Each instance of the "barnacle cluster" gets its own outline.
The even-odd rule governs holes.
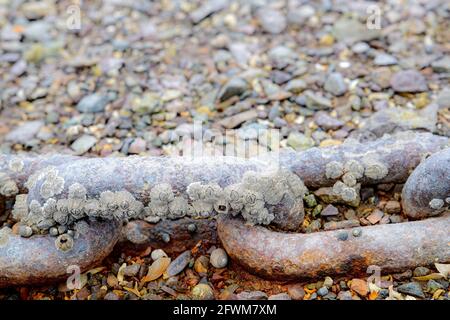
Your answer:
[[[24,163],[21,159],[17,158],[14,158],[10,160],[8,164],[8,168],[12,171],[16,173],[18,173],[22,171],[24,167]]]
[[[332,161],[327,164],[325,168],[325,174],[328,179],[341,179],[336,181],[333,187],[333,193],[345,202],[350,204],[358,202],[358,196],[361,185],[357,182],[365,176],[368,178],[376,180],[384,178],[388,173],[388,168],[378,160],[371,157],[366,157],[360,161],[353,159],[349,160],[344,163],[337,161]]]
[[[7,174],[3,173],[0,172],[0,195],[6,197],[8,197],[15,196],[19,191],[18,187],[15,181],[8,176]]]
[[[38,182],[42,181],[40,188],[40,195],[45,199],[47,199],[61,194],[64,189],[65,182],[63,178],[59,176],[59,173],[56,167],[49,166],[31,175],[25,184],[25,188],[26,187],[30,190],[35,187]]]

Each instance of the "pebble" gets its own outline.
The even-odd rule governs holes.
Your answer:
[[[78,103],[77,106],[77,110],[83,113],[94,113],[103,112],[108,102],[108,101],[107,97],[99,94],[92,94],[82,98]]]
[[[439,105],[440,109],[450,109],[450,88],[444,88],[444,89],[440,91],[436,99],[436,103]]]
[[[244,79],[240,78],[232,78],[227,82],[221,90],[218,97],[219,101],[223,102],[234,96],[239,96],[245,92],[247,90],[248,86],[247,82]]]
[[[446,56],[440,59],[433,62],[432,62],[431,66],[435,72],[440,73],[450,73],[450,56],[448,55],[446,55]]]
[[[339,212],[337,208],[330,204],[329,203],[321,212],[321,216],[335,216],[339,214]]]
[[[190,18],[194,24],[197,24],[213,14],[223,9],[228,5],[228,1],[226,0],[208,0],[201,5],[196,9],[190,13]]]
[[[394,74],[390,80],[390,84],[393,90],[400,93],[409,92],[413,93],[427,91],[428,87],[427,82],[424,77],[421,73],[415,70],[406,70],[404,71],[400,71]]]
[[[128,149],[128,153],[131,154],[139,154],[146,151],[146,141],[140,138],[137,138],[131,143]]]
[[[429,269],[425,267],[419,266],[414,269],[413,274],[414,277],[418,277],[425,276],[431,273],[430,269]]]
[[[197,284],[192,290],[191,293],[194,300],[214,300],[215,297],[212,288],[207,284],[199,283],[201,284]]]
[[[152,260],[156,261],[157,260],[162,257],[168,257],[166,253],[161,249],[156,249],[151,252],[151,256]]]
[[[126,276],[133,277],[137,275],[141,267],[139,264],[131,264],[133,265],[126,266],[123,271],[123,274]]]
[[[401,211],[401,205],[399,201],[391,200],[387,202],[384,208],[385,212],[389,214],[399,214]]]
[[[365,297],[368,293],[369,288],[368,287],[367,281],[360,279],[355,278],[351,280],[351,282],[350,289],[359,294],[360,296]]]
[[[330,100],[324,97],[314,93],[310,91],[306,91],[304,94],[306,107],[313,110],[321,110],[328,109],[332,107],[331,102]]]
[[[314,141],[309,137],[308,137],[301,133],[293,131],[289,135],[287,139],[287,145],[298,151],[305,150],[310,148],[314,146]]]
[[[268,297],[268,300],[292,300],[290,296],[286,293],[280,293],[278,294],[272,295]]]
[[[181,254],[175,259],[171,262],[164,275],[164,278],[168,278],[176,275],[183,271],[189,263],[191,259],[191,253],[189,249]]]
[[[120,300],[120,298],[113,292],[109,292],[104,296],[104,300]]]
[[[370,29],[364,24],[360,22],[356,19],[348,18],[341,18],[333,24],[333,34],[337,40],[346,43],[352,44],[358,42],[365,41],[369,41],[378,38],[381,34],[379,30],[375,29]]]
[[[338,299],[341,300],[352,300],[352,295],[350,291],[340,291],[337,296]]]
[[[381,210],[375,209],[370,215],[365,218],[373,225],[377,223],[382,219],[384,214]]]
[[[194,265],[194,270],[198,273],[207,273],[208,271],[209,258],[203,255],[201,256],[195,260]]]
[[[74,141],[71,145],[72,150],[74,150],[76,156],[77,155],[81,155],[87,152],[97,143],[97,139],[93,136],[85,134],[80,137]]]
[[[327,276],[328,277],[325,277],[323,284],[323,285],[329,289],[332,287],[333,283],[333,279],[331,277]]]
[[[416,282],[410,282],[401,285],[397,287],[397,291],[401,293],[413,296],[419,298],[425,298],[422,288],[420,284]]]
[[[287,291],[290,297],[294,300],[303,300],[303,299],[305,295],[305,291],[302,285],[300,284],[292,284],[294,285],[289,285]]]
[[[274,34],[279,34],[285,30],[287,26],[287,21],[285,15],[279,11],[271,8],[263,7],[258,10],[257,15],[259,21],[263,30],[269,33]]]
[[[228,263],[228,256],[224,249],[220,248],[217,248],[211,252],[210,258],[210,262],[213,267],[218,268],[225,268]]]
[[[385,66],[396,65],[397,63],[397,59],[393,56],[388,54],[382,53],[376,56],[374,60],[374,64],[378,66]]]
[[[347,89],[347,85],[344,80],[343,76],[339,73],[334,72],[329,75],[324,84],[324,89],[329,92],[336,96],[340,96],[346,93]]]
[[[300,79],[294,79],[292,80],[291,80],[286,84],[285,89],[286,90],[295,94],[298,94],[302,92],[307,89],[308,85],[307,84],[304,80]]]
[[[107,280],[106,278],[107,283],[110,288],[114,288],[118,286],[119,284],[119,282],[117,278],[114,274],[110,273],[109,275],[108,273]]]
[[[435,291],[440,289],[444,289],[444,286],[443,286],[438,282],[432,279],[431,279],[427,281],[426,291],[432,294],[434,294]]]
[[[317,290],[317,294],[320,296],[326,296],[324,295],[328,294],[328,288],[324,286],[322,287],[321,288]]]
[[[324,230],[335,230],[342,229],[353,228],[359,226],[360,226],[360,224],[358,220],[356,219],[352,220],[350,220],[336,221],[326,222],[324,225]]]
[[[19,126],[14,129],[5,136],[5,140],[15,143],[23,144],[27,144],[30,140],[34,138],[39,131],[45,124],[43,121],[38,120],[36,121],[32,121],[26,122]]]
[[[342,121],[330,116],[327,112],[323,111],[319,111],[314,114],[314,120],[317,125],[325,130],[336,130],[343,126],[344,124]]]
[[[237,294],[237,298],[240,300],[265,300],[268,298],[267,294],[261,291],[244,291]]]
[[[309,194],[304,197],[304,200],[307,207],[310,208],[315,207],[317,204],[316,198],[315,198],[314,194]]]

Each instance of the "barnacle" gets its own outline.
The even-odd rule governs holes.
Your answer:
[[[168,204],[161,204],[158,202],[150,202],[148,206],[148,211],[151,212],[152,215],[160,217],[164,217],[168,214],[169,210]]]
[[[343,175],[342,180],[347,186],[351,187],[355,186],[357,182],[356,178],[353,173],[349,172],[348,172]]]
[[[55,199],[51,198],[44,203],[43,210],[43,214],[44,218],[52,218],[54,213],[57,211],[57,202]]]
[[[99,200],[93,199],[88,199],[84,204],[84,214],[90,217],[99,217],[103,216],[104,207],[102,207]]]
[[[68,200],[67,198],[67,205],[72,219],[74,220],[78,220],[84,217],[84,209],[85,201],[83,200],[77,199],[73,199],[69,198]]]
[[[159,216],[155,213],[152,211],[150,207],[145,207],[144,210],[144,216],[145,214],[144,220],[151,223],[156,223],[160,221],[161,220],[161,216]]]
[[[4,246],[7,244],[8,244],[10,236],[12,235],[12,229],[8,227],[4,227],[0,228],[0,247]]]
[[[342,163],[337,161],[332,161],[326,164],[325,171],[326,177],[330,179],[336,179],[342,176],[343,174],[343,170],[344,168]]]
[[[69,219],[70,213],[69,208],[69,204],[67,199],[61,199],[57,201],[57,211],[53,214],[53,218],[58,224],[65,225],[69,223]]]
[[[303,197],[308,191],[307,187],[304,184],[300,177],[296,174],[288,170],[285,170],[281,172],[281,176],[283,177],[287,184],[289,188],[289,190],[293,195],[296,198],[303,198]]]
[[[17,173],[22,171],[24,167],[24,163],[21,159],[15,158],[11,160],[10,160],[8,164],[8,166],[10,170]]]
[[[429,203],[429,207],[434,210],[439,210],[443,208],[444,204],[444,200],[440,199],[432,199]]]
[[[133,218],[137,218],[141,213],[144,207],[142,203],[141,202],[136,200],[134,196],[129,192],[125,190],[121,191],[116,192],[116,202],[117,202],[119,206],[119,211],[120,209],[123,213],[125,218],[131,219]]]
[[[229,204],[232,210],[238,212],[242,210],[244,206],[244,202],[243,198],[244,190],[243,186],[240,184],[235,184],[233,185],[229,185],[229,186],[225,188],[225,198]]]
[[[63,191],[65,182],[63,178],[58,176],[58,171],[55,167],[50,167],[46,169],[38,176],[37,181],[42,180],[40,179],[45,179],[41,186],[40,191],[40,195],[46,199],[58,195]]]
[[[259,192],[251,190],[245,190],[243,195],[243,199],[245,208],[250,208],[255,209],[255,210],[264,208],[264,204],[265,204],[263,195]]]
[[[0,174],[0,195],[2,195],[6,197],[9,197],[17,195],[19,191],[17,184],[7,176],[3,174]]]
[[[364,173],[364,167],[356,160],[348,160],[344,165],[344,170],[346,173],[350,173],[355,179],[359,179],[363,177]]]
[[[56,248],[61,251],[66,252],[70,251],[73,247],[74,243],[73,237],[67,234],[62,234],[56,238],[55,243]]]
[[[192,205],[197,215],[201,217],[206,217],[210,216],[210,215],[213,210],[213,206],[211,203],[203,201],[204,200],[197,200],[192,202]]]
[[[186,215],[188,210],[188,203],[186,199],[182,197],[175,197],[173,201],[169,203],[169,213],[168,218],[173,219],[180,218]]]
[[[12,217],[17,221],[21,221],[27,217],[28,213],[28,206],[27,201],[28,195],[24,194],[21,194],[16,196],[14,206],[12,212]]]
[[[343,192],[343,189],[347,187],[344,183],[340,181],[336,181],[332,188],[334,194],[339,195]]]
[[[381,179],[385,177],[388,173],[388,168],[383,164],[382,163],[375,160],[367,160],[365,163],[366,167],[365,168],[365,174],[368,178],[375,179]]]
[[[270,224],[273,220],[274,219],[274,215],[268,212],[267,208],[263,208],[247,207],[247,206],[243,209],[242,214],[243,218],[250,224],[252,225],[259,224],[266,225]]]
[[[29,211],[27,216],[22,222],[27,225],[32,226],[36,225],[44,219],[42,212],[43,211],[41,206],[39,202],[35,200],[32,200],[29,205]]]
[[[186,190],[187,193],[189,197],[192,201],[200,200],[203,199],[203,190],[201,182],[196,182],[189,184]]]
[[[217,213],[224,214],[228,213],[229,207],[229,205],[226,199],[224,198],[222,198],[218,200],[214,203],[214,209]]]
[[[202,191],[203,196],[203,200],[206,202],[213,204],[221,198],[223,194],[223,190],[222,189],[218,184],[214,183],[210,183],[202,186],[203,192]]]
[[[151,189],[150,193],[150,197],[151,201],[160,204],[167,204],[173,200],[174,199],[174,195],[171,187],[170,184],[164,183],[156,185]]]
[[[340,194],[340,195],[343,200],[347,202],[352,202],[356,200],[358,196],[356,191],[354,188],[348,187],[344,187]]]
[[[68,194],[69,194],[68,197],[72,199],[79,199],[86,200],[87,191],[85,187],[82,185],[78,183],[74,183],[69,187]]]

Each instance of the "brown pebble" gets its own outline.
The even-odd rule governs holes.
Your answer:
[[[366,281],[361,279],[353,278],[351,281],[350,289],[357,293],[361,296],[365,297],[368,293],[368,285]]]

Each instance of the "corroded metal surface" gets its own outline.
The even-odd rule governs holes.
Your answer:
[[[274,232],[262,227],[245,225],[242,220],[222,216],[218,221],[218,233],[224,247],[230,256],[249,271],[265,278],[276,280],[290,280],[306,278],[319,278],[327,275],[364,274],[369,266],[375,265],[380,267],[382,273],[394,272],[421,265],[428,265],[436,262],[445,263],[450,262],[450,214],[437,218],[432,218],[422,221],[382,225],[313,233],[309,234],[291,234]]]
[[[109,221],[107,222],[90,222],[89,226],[73,243],[72,249],[66,252],[62,251],[55,246],[55,237],[47,236],[34,236],[30,238],[24,238],[11,234],[6,241],[0,242],[0,287],[19,285],[25,285],[42,284],[64,279],[70,276],[67,272],[68,267],[74,265],[78,266],[81,270],[81,272],[85,271],[101,262],[104,258],[110,254],[120,235],[120,227],[118,223]]]
[[[445,202],[450,195],[450,147],[443,150],[432,155],[420,164],[409,177],[403,188],[402,195],[402,206],[407,215],[412,218],[417,219],[435,215],[441,213],[449,204]],[[429,203],[433,200],[441,202],[443,208],[432,208]]]

